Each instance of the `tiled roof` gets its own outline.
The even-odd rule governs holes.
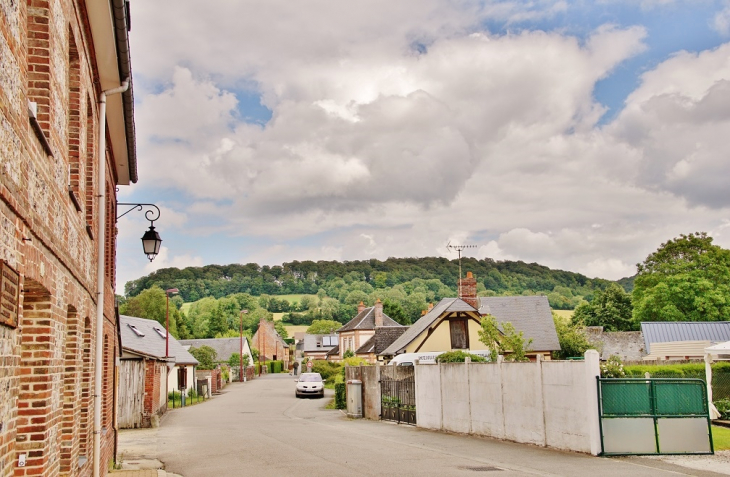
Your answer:
[[[240,343],[240,338],[223,338],[201,339],[194,339],[180,340],[181,345],[199,348],[202,346],[208,346],[214,349],[217,354],[217,361],[222,362],[227,362],[233,353],[240,354],[241,341]],[[243,343],[244,355],[250,355],[250,345],[247,337],[243,336]]]
[[[511,322],[517,331],[522,331],[526,339],[533,339],[529,349],[536,351],[551,351],[560,349],[557,335],[548,301],[545,296],[516,296],[514,297],[481,297],[479,315],[491,314],[500,322]],[[446,313],[476,311],[471,305],[458,298],[445,298],[416,322],[399,338],[380,354],[394,355],[400,352],[415,339]]]
[[[122,348],[129,351],[138,353],[147,356],[164,359],[166,346],[165,331],[165,327],[154,320],[140,318],[120,315],[120,321]],[[177,364],[192,364],[197,365],[198,361],[183,347],[177,339],[170,335],[169,338],[169,356],[174,357]]]
[[[525,338],[533,340],[530,347],[533,351],[546,351],[561,350],[550,307],[546,296],[511,296],[509,297],[481,297],[480,315],[491,314],[500,322],[510,322],[517,331],[522,331]]]
[[[407,331],[408,327],[404,326],[400,326],[396,327],[377,327],[373,336],[370,337],[364,344],[360,346],[355,354],[370,353],[380,354],[397,339],[404,333]]]
[[[641,322],[641,329],[643,333],[647,353],[651,353],[651,343],[685,341],[701,341],[722,342],[730,340],[730,322],[726,321],[719,322]]]
[[[417,337],[439,318],[442,314],[450,312],[467,311],[476,312],[476,310],[467,303],[457,298],[444,298],[425,315],[423,316],[412,325],[404,333],[382,352],[382,354],[389,355],[394,355],[398,353]]]
[[[347,323],[337,330],[338,333],[346,331],[359,330],[371,330],[375,329],[375,320],[374,307],[366,308]],[[402,326],[385,314],[383,314],[383,326]]]
[[[327,356],[338,356],[339,354],[339,345],[337,345],[329,351],[326,355]]]

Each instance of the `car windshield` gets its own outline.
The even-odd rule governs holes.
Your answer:
[[[321,382],[322,378],[320,374],[316,373],[308,374],[310,373],[306,373],[301,375],[299,381],[304,382]]]

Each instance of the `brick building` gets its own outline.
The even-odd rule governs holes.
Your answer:
[[[284,369],[289,369],[290,359],[289,345],[283,341],[280,335],[276,332],[274,322],[261,318],[258,328],[251,341],[251,345],[259,350],[259,361],[274,360],[280,360],[284,362]]]
[[[124,0],[13,0],[0,2],[0,268],[0,476],[46,475],[93,475],[96,467],[105,476],[116,443],[114,365],[119,349],[114,303],[116,187],[137,181],[131,83],[125,93],[107,95],[105,120],[100,117],[104,92],[117,87],[130,75],[126,5]]]

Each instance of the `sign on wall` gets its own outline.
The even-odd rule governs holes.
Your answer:
[[[19,291],[19,274],[8,265],[6,261],[0,261],[0,324],[12,327],[17,327],[18,321]]]

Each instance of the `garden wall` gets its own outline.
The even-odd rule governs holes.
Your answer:
[[[522,363],[455,363],[416,366],[416,410],[418,427],[481,435],[567,450],[597,454],[600,448],[595,377],[600,374],[597,351],[588,351],[586,361],[542,361]]]

